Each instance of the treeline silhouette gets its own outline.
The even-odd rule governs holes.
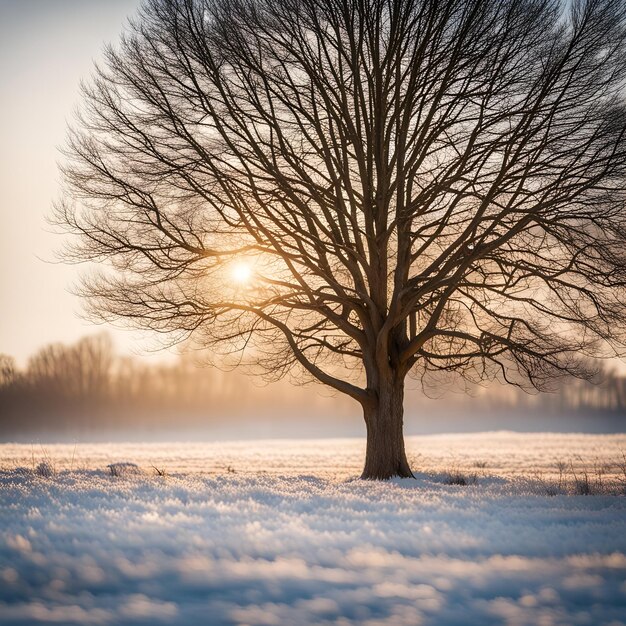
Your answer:
[[[84,338],[72,345],[52,344],[44,347],[29,359],[24,370],[17,369],[14,358],[0,354],[0,435],[24,432],[86,433],[129,428],[160,429],[200,425],[243,416],[256,415],[270,419],[302,410],[302,388],[294,393],[287,381],[263,386],[241,373],[203,366],[190,355],[179,356],[173,363],[156,363],[117,354],[108,335],[101,334]],[[309,391],[305,411],[309,413],[329,403],[331,399]],[[332,404],[340,415],[349,413],[349,402],[339,398],[332,398]]]
[[[181,356],[168,363],[156,363],[117,354],[108,335],[102,334],[83,338],[73,345],[55,344],[45,346],[30,358],[23,369],[17,368],[14,358],[0,354],[0,436],[5,438],[20,433],[64,433],[77,435],[133,428],[146,430],[173,429],[221,424],[227,421],[255,418],[268,420],[331,419],[337,421],[358,417],[358,407],[341,396],[321,396],[319,387],[293,387],[286,380],[261,387],[251,378],[237,371],[224,371],[211,367],[203,367],[190,355]],[[565,381],[556,393],[530,395],[515,388],[496,384],[476,390],[470,397],[459,393],[446,393],[443,398],[431,400],[415,390],[407,393],[407,413],[432,415],[436,411],[461,411],[467,414],[504,411],[559,413],[626,413],[626,378],[608,370],[593,383],[571,379]]]

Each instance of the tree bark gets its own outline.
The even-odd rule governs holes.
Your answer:
[[[386,480],[396,476],[401,477],[413,477],[405,452],[403,432],[403,414],[404,380],[393,380],[381,382],[377,392],[377,397],[372,403],[364,408],[364,414],[367,430],[367,442],[365,466],[361,478],[372,480]]]

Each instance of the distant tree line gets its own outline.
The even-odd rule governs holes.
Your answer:
[[[626,376],[618,374],[615,370],[601,370],[592,381],[568,378],[563,381],[552,393],[544,393],[530,394],[518,388],[490,387],[485,394],[488,406],[494,408],[513,407],[520,410],[528,408],[536,408],[546,412],[584,412],[591,413],[601,411],[607,411],[619,413],[626,413]]]
[[[83,338],[70,346],[58,343],[45,346],[30,358],[24,368],[19,368],[11,356],[0,354],[0,436],[23,432],[91,433],[95,431],[134,427],[158,429],[212,424],[243,416],[283,419],[304,413],[340,419],[357,416],[353,406],[345,398],[320,395],[318,387],[295,388],[283,381],[260,387],[240,372],[202,366],[201,359],[186,354],[166,363],[120,355],[115,351],[109,335],[102,334]],[[419,417],[427,404],[429,414],[438,409],[465,411],[535,410],[552,413],[607,411],[626,414],[626,378],[612,371],[603,371],[593,383],[568,378],[554,393],[528,394],[521,390],[497,384],[475,390],[472,398],[449,391],[433,402],[417,391],[407,393],[407,409]]]
[[[29,359],[24,369],[19,369],[11,356],[0,354],[0,434],[29,431],[82,432],[133,427],[176,427],[214,421],[243,414],[262,414],[293,411],[301,399],[286,382],[259,387],[242,373],[202,367],[201,359],[186,355],[169,362],[154,362],[117,354],[108,335],[102,334],[83,338],[70,346],[58,343],[45,346]],[[307,409],[313,411],[327,399],[313,392],[307,403]],[[350,403],[344,401],[337,404],[339,413]]]

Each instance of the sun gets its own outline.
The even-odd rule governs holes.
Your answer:
[[[234,281],[239,284],[245,284],[249,283],[252,276],[252,269],[248,264],[243,262],[239,262],[233,266],[231,271],[231,275]]]

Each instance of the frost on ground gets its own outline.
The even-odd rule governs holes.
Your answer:
[[[418,479],[379,484],[355,480],[363,453],[363,441],[345,440],[242,443],[46,446],[0,445],[0,624],[206,624],[295,625],[320,624],[457,625],[626,625],[626,498],[616,491],[596,490],[601,495],[547,495],[543,481],[555,481],[567,462],[576,473],[593,470],[605,484],[620,480],[617,462],[626,448],[626,436],[487,434],[408,438],[408,449],[419,471]],[[464,487],[445,483],[450,468],[477,473],[477,484]],[[113,476],[107,465],[136,462],[141,471]],[[45,476],[34,471],[43,458],[55,471]]]

